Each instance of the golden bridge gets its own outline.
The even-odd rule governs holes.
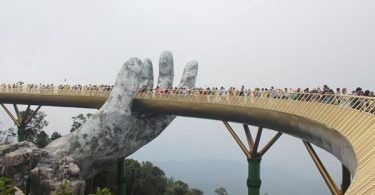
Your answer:
[[[261,183],[259,175],[261,158],[278,138],[284,133],[300,138],[306,147],[332,194],[375,194],[375,97],[312,94],[308,93],[288,93],[272,95],[259,92],[244,96],[224,94],[220,91],[205,93],[198,91],[178,90],[167,93],[160,93],[153,91],[139,92],[133,102],[133,110],[139,113],[156,113],[221,120],[240,147],[249,162],[249,178],[247,182],[250,194],[256,190],[259,195],[259,187]],[[21,115],[16,104],[28,105],[26,113],[32,105],[38,105],[37,111],[42,106],[93,108],[101,108],[111,91],[103,90],[39,89],[34,90],[23,88],[0,88],[0,104],[11,117],[18,127],[27,123],[28,119]],[[342,162],[343,171],[341,188],[335,184],[314,150],[311,143],[329,152]],[[262,149],[258,149],[263,127],[278,132]],[[245,142],[241,140],[235,131],[228,122],[235,122],[243,124],[246,137]],[[254,140],[247,125],[258,126],[258,132]],[[12,114],[4,104],[13,104],[17,115]]]

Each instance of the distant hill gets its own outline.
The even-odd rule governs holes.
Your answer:
[[[184,161],[177,161],[155,162],[155,164],[164,170],[167,176],[182,180],[187,183],[192,187],[198,188],[204,191],[206,195],[214,194],[214,190],[219,187],[224,187],[230,195],[238,195],[247,194],[246,180],[247,178],[247,164],[228,160],[210,159],[196,159],[198,160]],[[307,173],[293,174],[281,168],[273,167],[262,167],[261,173],[262,181],[261,194],[268,192],[269,195],[318,195],[330,194],[329,190],[322,179]]]

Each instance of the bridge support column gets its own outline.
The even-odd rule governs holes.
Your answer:
[[[260,169],[261,157],[257,158],[252,158],[248,159],[248,176],[247,183],[248,191],[248,195],[259,195],[260,193],[261,180],[260,177]]]
[[[29,108],[32,106],[28,105],[28,106],[26,110],[25,110],[23,114],[20,112],[16,104],[13,104],[16,115],[16,117],[10,112],[4,104],[1,104],[1,105],[6,112],[13,121],[17,127],[18,129],[17,134],[17,138],[18,142],[25,141],[27,138],[27,134],[26,127],[27,125],[37,113],[41,107],[39,105],[35,111],[33,111]]]
[[[254,141],[250,131],[248,125],[243,125],[245,132],[248,144],[249,150],[241,140],[227,121],[222,121],[239,146],[244,153],[247,158],[248,164],[248,180],[247,178],[248,195],[259,195],[260,193],[261,180],[260,177],[260,168],[262,156],[264,155],[279,138],[283,134],[280,132],[278,132],[262,149],[258,151],[261,136],[263,128],[259,126],[258,130],[255,141]]]
[[[17,137],[18,142],[21,142],[26,140],[27,138],[26,126],[24,125],[20,126],[18,126]]]
[[[121,159],[118,163],[117,165],[117,169],[118,173],[117,174],[118,190],[118,194],[121,195],[125,195],[126,193],[126,186],[125,169],[125,159]]]

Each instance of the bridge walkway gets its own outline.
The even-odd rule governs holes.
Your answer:
[[[139,92],[134,100],[133,107],[137,112],[150,112],[202,118],[207,118],[259,126],[282,132],[312,143],[326,150],[335,156],[350,170],[352,182],[346,194],[375,194],[375,98],[371,97],[296,93],[286,93],[273,95],[257,92],[247,96],[239,96],[235,94],[225,94],[221,91],[213,91],[207,92],[182,90],[166,93],[162,93],[153,91]],[[8,89],[0,88],[0,104],[18,104],[52,106],[94,108],[100,108],[106,100],[111,91],[93,91],[59,90],[54,89],[44,90]]]

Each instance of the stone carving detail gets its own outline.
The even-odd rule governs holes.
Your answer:
[[[113,89],[106,102],[81,128],[52,142],[43,149],[39,149],[32,143],[24,142],[8,145],[0,146],[0,175],[13,177],[17,183],[17,186],[26,192],[30,189],[30,194],[48,194],[59,186],[63,180],[67,180],[74,188],[77,194],[83,194],[86,179],[90,178],[117,161],[130,155],[155,138],[172,122],[175,116],[152,114],[136,118],[136,114],[131,112],[132,103],[137,91],[141,89],[151,89],[154,83],[152,63],[150,59],[141,60],[137,58],[130,58],[122,67],[117,76]],[[158,87],[163,89],[172,87],[174,74],[173,65],[173,57],[171,52],[166,51],[161,54],[159,62],[159,70]],[[186,65],[179,87],[188,88],[194,88],[197,76],[198,64],[195,60]]]

